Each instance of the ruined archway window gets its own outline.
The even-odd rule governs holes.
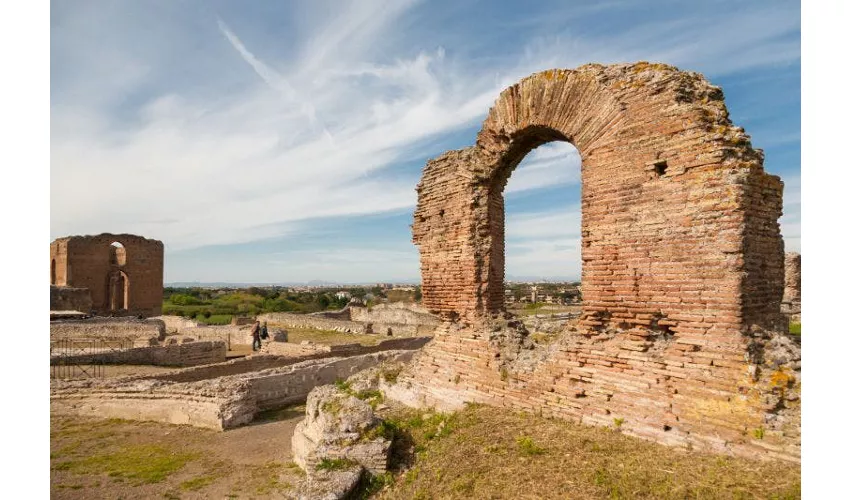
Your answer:
[[[110,247],[110,263],[113,265],[122,266],[126,264],[126,249],[121,243],[117,242],[113,242]]]
[[[56,268],[56,261],[55,259],[51,259],[51,267],[50,271],[51,275],[51,282],[50,280],[51,285],[56,285],[57,283]]]
[[[504,189],[505,285],[505,308],[521,317],[528,312],[553,314],[557,313],[578,312],[578,286],[581,276],[581,158],[577,149],[569,142],[557,140],[536,147],[527,153],[510,176]]]
[[[122,271],[114,271],[109,276],[108,288],[109,298],[109,309],[114,312],[122,310],[129,310],[129,279],[126,273]]]

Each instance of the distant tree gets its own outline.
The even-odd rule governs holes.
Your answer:
[[[420,286],[415,289],[414,296],[414,301],[418,302],[421,301],[422,297],[422,294]]]
[[[323,294],[319,297],[318,302],[322,309],[325,309],[330,305],[331,301],[328,297],[328,296]]]

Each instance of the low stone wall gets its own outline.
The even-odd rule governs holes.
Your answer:
[[[50,339],[71,338],[82,338],[112,340],[118,340],[148,338],[155,338],[162,340],[165,336],[165,323],[160,320],[152,319],[120,318],[104,318],[99,317],[79,320],[59,320],[50,322]]]
[[[413,338],[409,339],[390,339],[373,346],[363,346],[359,344],[348,344],[340,346],[327,346],[315,344],[292,344],[277,342],[263,343],[264,354],[251,356],[206,366],[199,366],[178,371],[152,376],[146,378],[170,382],[190,382],[221,377],[237,375],[274,368],[278,368],[291,365],[309,360],[341,356],[352,356],[391,350],[409,350],[418,349],[426,344],[431,338]],[[267,350],[267,346],[276,346],[273,353]]]
[[[89,416],[103,418],[118,418],[142,421],[151,421],[221,430],[246,424],[252,421],[257,408],[247,382],[237,381],[230,383],[221,383],[217,380],[207,380],[189,384],[163,384],[154,380],[126,378],[77,381],[69,382],[51,381],[51,413]]]
[[[78,288],[50,285],[50,311],[79,311],[89,314],[92,310],[92,301],[90,291],[86,288]]]
[[[350,321],[334,319],[319,315],[307,315],[287,313],[268,313],[259,316],[260,321],[266,321],[271,324],[279,324],[294,328],[312,328],[346,333],[387,335],[392,336],[407,337],[432,335],[436,328],[436,324],[413,324],[368,322]],[[355,308],[351,308],[352,313]]]
[[[288,367],[237,376],[250,382],[257,406],[261,410],[272,409],[304,401],[311,390],[318,386],[329,384],[341,379],[345,379],[358,372],[385,362],[409,362],[415,351],[402,350],[400,351],[384,351],[343,358],[338,357],[305,361]]]
[[[170,382],[163,376],[142,376],[113,379],[93,379],[74,381],[51,380],[51,413],[85,415],[106,418],[117,418],[191,425],[219,430],[228,429],[249,423],[259,409],[271,409],[303,401],[314,387],[332,383],[339,379],[344,379],[359,371],[386,362],[410,361],[414,351],[386,351],[347,358],[334,358],[306,361],[284,367],[190,382]]]
[[[365,346],[358,343],[335,345],[327,345],[308,343],[266,342],[263,346],[263,352],[274,355],[285,356],[302,356],[316,354],[326,354],[330,356],[350,356],[388,350],[405,349],[417,349],[422,347],[429,341],[431,337],[411,337],[385,340],[373,346]]]
[[[199,326],[197,322],[180,316],[168,315],[153,317],[152,319],[162,320],[165,325],[166,334],[178,333],[182,333],[183,330],[190,328],[194,328]]]
[[[180,344],[142,347],[87,354],[81,354],[70,356],[55,356],[51,358],[51,365],[59,363],[92,364],[119,364],[187,367],[225,362],[227,349],[225,343],[220,341],[209,341],[207,342],[189,342]]]
[[[236,359],[221,363],[193,367],[182,370],[145,377],[150,380],[158,380],[164,382],[177,382],[181,383],[192,382],[236,375],[264,370],[272,368],[278,368],[314,358],[308,356],[297,358],[280,356],[256,355]]]
[[[368,325],[351,321],[332,319],[320,316],[288,313],[266,313],[257,317],[261,322],[265,321],[271,324],[279,324],[291,327],[300,328],[311,328],[348,333],[356,333],[360,334],[372,333],[366,329]]]
[[[353,321],[377,324],[427,326],[435,327],[439,325],[439,319],[422,307],[415,304],[409,304],[401,302],[395,303],[379,304],[371,307],[359,306],[353,306],[349,308],[350,312],[350,319]]]

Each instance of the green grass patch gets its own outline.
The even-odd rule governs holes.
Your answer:
[[[208,317],[200,316],[200,315],[195,318],[199,324],[212,325],[227,325],[231,324],[232,319],[232,315],[226,314],[213,314]]]
[[[801,323],[795,322],[789,324],[789,333],[796,335],[801,335]]]
[[[357,462],[346,458],[332,459],[327,458],[323,458],[316,466],[317,470],[333,471],[340,470],[346,470],[351,468],[357,465]]]
[[[545,450],[536,444],[531,437],[525,436],[521,436],[517,438],[517,443],[520,453],[527,456],[544,454]]]
[[[92,455],[60,462],[54,465],[54,469],[67,471],[79,474],[105,474],[118,479],[125,479],[135,485],[156,483],[160,482],[189,463],[200,458],[200,453],[179,453],[163,446],[151,445],[129,445],[123,447],[116,452]]]
[[[184,491],[195,491],[200,489],[211,484],[217,480],[219,476],[213,475],[202,475],[186,481],[180,482],[179,488]]]

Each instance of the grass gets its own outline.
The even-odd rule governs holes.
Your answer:
[[[346,458],[332,459],[327,458],[323,458],[316,466],[317,470],[333,471],[340,470],[346,470],[351,468],[357,465],[357,462]]]
[[[531,437],[526,436],[522,436],[517,439],[517,443],[519,450],[520,454],[528,456],[535,455],[540,455],[545,453],[544,449],[535,444]]]
[[[402,434],[397,439],[408,451],[408,461],[399,468],[400,450],[393,450],[390,470],[396,471],[395,481],[380,492],[379,498],[419,499],[502,498],[694,498],[715,499],[738,498],[801,498],[800,465],[728,457],[676,449],[624,435],[609,428],[593,427],[490,407],[474,405],[451,415],[407,412],[393,419]],[[441,432],[437,432],[438,422],[446,422]]]
[[[189,480],[184,481],[180,483],[179,488],[184,491],[195,491],[205,487],[211,484],[217,480],[219,476],[210,474],[211,475],[201,475]]]
[[[53,467],[56,470],[62,470],[82,474],[106,474],[111,477],[125,479],[132,484],[148,484],[160,482],[201,456],[197,453],[185,452],[176,452],[167,447],[163,446],[145,444],[123,446],[118,451],[106,453],[97,453],[86,456],[73,458],[56,463]]]
[[[213,314],[207,318],[201,315],[198,316],[194,319],[200,324],[211,325],[227,325],[231,324],[232,319],[232,315],[226,314]]]
[[[285,329],[288,333],[288,338],[290,343],[299,343],[303,341],[308,341],[319,344],[328,345],[335,345],[357,343],[364,345],[374,345],[386,338],[376,335],[347,333],[309,328],[295,328],[277,324],[269,323],[269,329],[273,326]]]
[[[801,334],[801,323],[797,322],[795,322],[789,324],[789,333],[800,336]]]
[[[51,497],[65,498],[76,490],[82,490],[85,498],[221,498],[230,495],[240,498],[278,498],[304,475],[300,468],[265,458],[257,459],[255,453],[266,457],[277,456],[279,452],[273,438],[275,429],[291,429],[295,423],[286,423],[303,414],[304,405],[260,413],[258,424],[240,429],[246,440],[234,439],[223,433],[191,427],[149,422],[51,415],[50,437]],[[267,443],[257,440],[262,435]],[[244,443],[251,449],[245,452]]]

